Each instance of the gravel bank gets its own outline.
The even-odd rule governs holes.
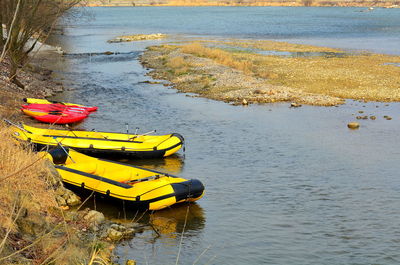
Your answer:
[[[234,104],[241,104],[244,100],[251,103],[294,102],[304,104],[324,106],[332,106],[345,103],[343,99],[326,95],[306,93],[299,89],[294,89],[287,87],[268,84],[266,79],[253,76],[227,66],[221,65],[210,59],[199,57],[189,54],[184,53],[178,48],[172,48],[169,46],[157,46],[148,48],[140,58],[141,63],[146,67],[153,70],[148,74],[155,79],[162,79],[170,81],[176,89],[182,92],[186,92],[195,93],[202,97],[228,102]]]

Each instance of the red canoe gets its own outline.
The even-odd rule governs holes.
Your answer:
[[[23,110],[24,109],[33,110],[37,110],[45,112],[52,111],[63,111],[74,112],[88,115],[89,111],[85,107],[75,106],[68,106],[56,103],[57,104],[32,104],[22,105]]]
[[[51,104],[57,104],[65,106],[83,107],[84,108],[88,111],[90,112],[95,111],[99,108],[95,106],[86,106],[74,103],[70,103],[54,101],[50,101],[45,99],[25,98],[23,100],[28,103],[35,104],[44,104],[42,105]]]
[[[44,111],[24,108],[20,109],[26,114],[34,118],[39,121],[46,123],[59,124],[66,124],[73,123],[81,121],[87,117],[89,116],[85,113],[79,113],[72,111],[65,110],[63,111]]]

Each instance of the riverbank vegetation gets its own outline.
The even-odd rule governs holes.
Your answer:
[[[65,211],[71,207],[81,204],[80,198],[70,191],[64,188],[61,178],[52,165],[39,154],[32,151],[32,145],[17,142],[12,136],[12,131],[3,123],[3,118],[15,120],[25,121],[19,110],[23,97],[39,97],[48,96],[63,90],[62,85],[51,80],[51,71],[29,63],[31,57],[28,57],[39,44],[38,40],[45,40],[57,20],[78,1],[16,0],[1,0],[0,5],[0,43],[0,196],[0,264],[110,264],[110,244],[100,239],[99,232],[93,231],[93,226],[97,221],[87,217],[91,213],[87,211]]]
[[[141,58],[144,65],[155,70],[149,74],[154,78],[170,80],[179,91],[196,93],[201,96],[237,104],[243,101],[260,103],[289,101],[313,105],[320,105],[329,106],[344,103],[344,99],[351,99],[373,101],[400,101],[400,93],[398,89],[400,82],[400,57],[387,55],[358,52],[347,52],[335,49],[270,41],[242,41],[238,40],[216,41],[202,41],[198,42],[156,46],[149,48]]]
[[[107,251],[102,250],[96,240],[84,235],[83,231],[89,230],[90,223],[77,213],[71,212],[66,212],[59,206],[61,201],[68,193],[68,204],[80,203],[73,193],[64,188],[59,177],[49,166],[41,154],[37,154],[32,151],[29,145],[17,142],[11,137],[11,132],[4,123],[0,122],[0,169],[0,264],[90,264],[90,260],[96,261],[91,264],[107,264]],[[64,206],[66,202],[64,198]]]
[[[400,1],[378,0],[289,0],[225,0],[221,1],[215,0],[88,0],[85,5],[92,6],[324,6],[329,7],[333,6],[352,7],[377,7],[396,8],[400,7]]]
[[[24,89],[24,85],[17,79],[17,73],[18,69],[26,66],[30,53],[34,50],[35,46],[39,46],[38,41],[46,39],[54,27],[56,22],[72,8],[78,4],[81,0],[2,0],[0,3],[0,35],[0,47],[1,53],[0,58],[0,62],[7,58],[9,62],[9,72],[8,77],[10,81]]]

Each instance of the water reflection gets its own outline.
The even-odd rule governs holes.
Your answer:
[[[119,160],[119,161],[124,163],[142,167],[153,170],[161,171],[167,173],[178,175],[182,172],[184,164],[184,159],[183,155],[177,154],[173,154],[173,155],[166,157],[162,159],[147,159],[133,160],[125,159]]]
[[[87,199],[83,207],[101,211],[110,220],[117,223],[126,223],[137,222],[141,224],[147,225],[149,224],[158,235],[166,235],[167,237],[174,238],[176,233],[181,233],[186,219],[187,225],[186,223],[185,231],[195,230],[196,231],[200,230],[204,227],[205,219],[204,210],[196,203],[183,203],[172,206],[172,207],[157,211],[151,211],[141,212],[134,208],[130,208],[125,206],[123,201],[106,199],[98,195],[85,196],[85,194],[80,193],[83,199]]]
[[[152,213],[148,215],[148,221],[144,219],[145,223],[150,223],[156,232],[157,232],[161,235],[170,238],[176,238],[178,234],[182,232],[185,225],[185,232],[192,231],[198,231],[204,228],[205,220],[204,212],[202,208],[196,203],[190,204],[184,204],[169,208],[161,211],[157,211]],[[186,227],[185,224],[185,218],[186,220]]]
[[[176,259],[179,246],[180,244],[182,248],[181,253],[181,260],[184,260],[186,265],[189,260],[195,260],[195,258],[200,256],[204,248],[198,240],[199,236],[204,233],[205,225],[205,214],[203,208],[195,203],[177,205],[171,208],[144,214],[137,217],[138,223],[146,227],[142,233],[136,234],[134,238],[128,242],[122,243],[115,251],[119,264],[125,264],[126,259],[135,259],[138,264],[167,264],[167,261]],[[125,219],[113,219],[117,222],[123,222]],[[182,241],[182,234],[184,236]]]

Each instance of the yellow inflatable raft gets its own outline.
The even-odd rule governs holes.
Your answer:
[[[204,193],[204,186],[199,180],[193,179],[189,180],[168,174],[131,165],[126,165],[121,163],[90,157],[75,151],[61,148],[57,148],[48,152],[42,152],[54,163],[64,182],[70,187],[93,191],[105,197],[112,199],[123,200],[126,206],[144,210],[159,210],[180,202],[192,202],[201,198]]]
[[[134,158],[155,158],[168,156],[178,151],[184,143],[184,139],[181,135],[176,133],[165,135],[147,135],[103,132],[46,129],[23,125],[21,126],[8,122],[13,125],[14,136],[19,139],[29,141],[37,145],[39,150],[48,146],[56,146],[60,144],[64,146],[72,148],[78,151],[97,156],[128,156]]]

